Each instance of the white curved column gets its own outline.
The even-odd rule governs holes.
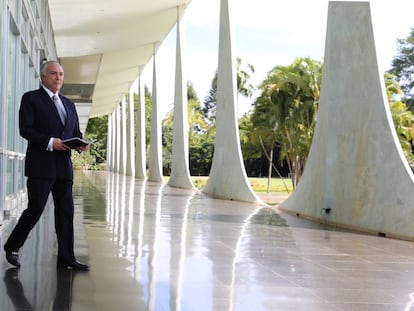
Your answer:
[[[139,70],[138,91],[138,110],[137,115],[136,138],[136,153],[135,174],[136,178],[145,179],[146,175],[146,137],[145,114],[145,89],[144,84],[141,78],[145,66],[140,66]]]
[[[252,202],[261,202],[252,189],[247,178],[242,157],[239,137],[238,120],[237,121],[236,71],[235,60],[232,53],[232,34],[229,4],[230,0],[221,0],[220,25],[219,54],[217,92],[216,141],[211,171],[206,185],[203,191],[214,196],[228,199]]]
[[[189,170],[189,163],[188,132],[189,128],[188,123],[188,109],[187,86],[183,61],[184,60],[182,47],[185,47],[185,32],[182,27],[182,17],[184,13],[184,7],[177,7],[177,24],[176,47],[176,60],[175,83],[174,117],[173,128],[172,157],[171,175],[168,184],[173,187],[186,188],[190,189],[193,188]]]
[[[154,182],[163,182],[162,169],[162,155],[161,132],[161,122],[158,109],[157,79],[156,66],[156,55],[159,47],[159,43],[154,43],[153,68],[153,87],[152,100],[151,123],[150,142],[149,165],[149,169],[148,180]]]
[[[296,189],[286,202],[282,203],[282,208],[317,219],[347,227],[394,236],[414,238],[414,183],[413,176],[401,148],[394,126],[385,91],[383,73],[379,71],[371,19],[369,2],[329,2],[329,8],[322,85],[318,117],[310,152],[303,175]]]
[[[128,110],[127,117],[127,157],[126,174],[129,176],[134,176],[135,174],[135,120],[134,107],[134,90],[131,84],[129,92]]]

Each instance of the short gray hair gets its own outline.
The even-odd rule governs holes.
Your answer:
[[[41,64],[40,69],[40,74],[41,76],[45,76],[46,74],[46,70],[48,66],[48,65],[53,64],[57,64],[62,67],[60,63],[59,62],[54,60],[49,60],[51,61],[45,61],[45,62]]]

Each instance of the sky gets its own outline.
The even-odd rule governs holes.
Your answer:
[[[289,65],[296,57],[310,57],[316,60],[323,60],[324,52],[328,6],[328,0],[229,0],[233,30],[233,55],[241,58],[243,63],[251,64],[255,69],[250,82],[255,86],[265,79],[269,71],[277,65]],[[217,68],[218,58],[219,24],[220,0],[192,0],[185,13],[183,23],[185,30],[185,70],[187,78],[194,86],[200,101],[204,101]],[[414,1],[410,0],[370,0],[370,6],[380,72],[388,70],[397,50],[396,39],[407,37],[414,26]],[[175,57],[176,33],[175,26],[161,45],[157,55],[157,69],[160,111],[163,117],[173,107],[174,95]],[[249,110],[254,99],[242,99],[238,105],[239,117]],[[145,84],[152,88],[152,63],[150,62],[145,69],[143,76]]]

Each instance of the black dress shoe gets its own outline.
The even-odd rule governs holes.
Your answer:
[[[68,269],[70,268],[75,270],[88,271],[90,270],[89,266],[85,264],[83,264],[77,261],[69,262],[58,261],[57,266],[58,269]]]
[[[20,268],[19,257],[18,252],[6,251],[6,260],[12,265],[18,268]]]

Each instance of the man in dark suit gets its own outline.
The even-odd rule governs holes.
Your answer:
[[[73,226],[74,206],[72,194],[73,176],[73,171],[70,148],[61,141],[73,137],[82,137],[79,127],[78,117],[74,103],[64,96],[58,94],[63,84],[64,71],[61,65],[55,61],[49,61],[41,65],[41,79],[42,85],[39,89],[25,93],[22,98],[19,113],[19,123],[20,135],[28,141],[25,164],[25,173],[27,181],[28,206],[23,212],[10,236],[4,246],[7,261],[16,267],[20,267],[18,252],[23,245],[29,234],[38,221],[46,205],[50,191],[54,200],[55,226],[58,244],[58,255],[57,268],[71,268],[79,270],[89,270],[88,266],[77,261],[74,254],[74,237]],[[79,147],[79,151],[87,150],[89,146]]]

